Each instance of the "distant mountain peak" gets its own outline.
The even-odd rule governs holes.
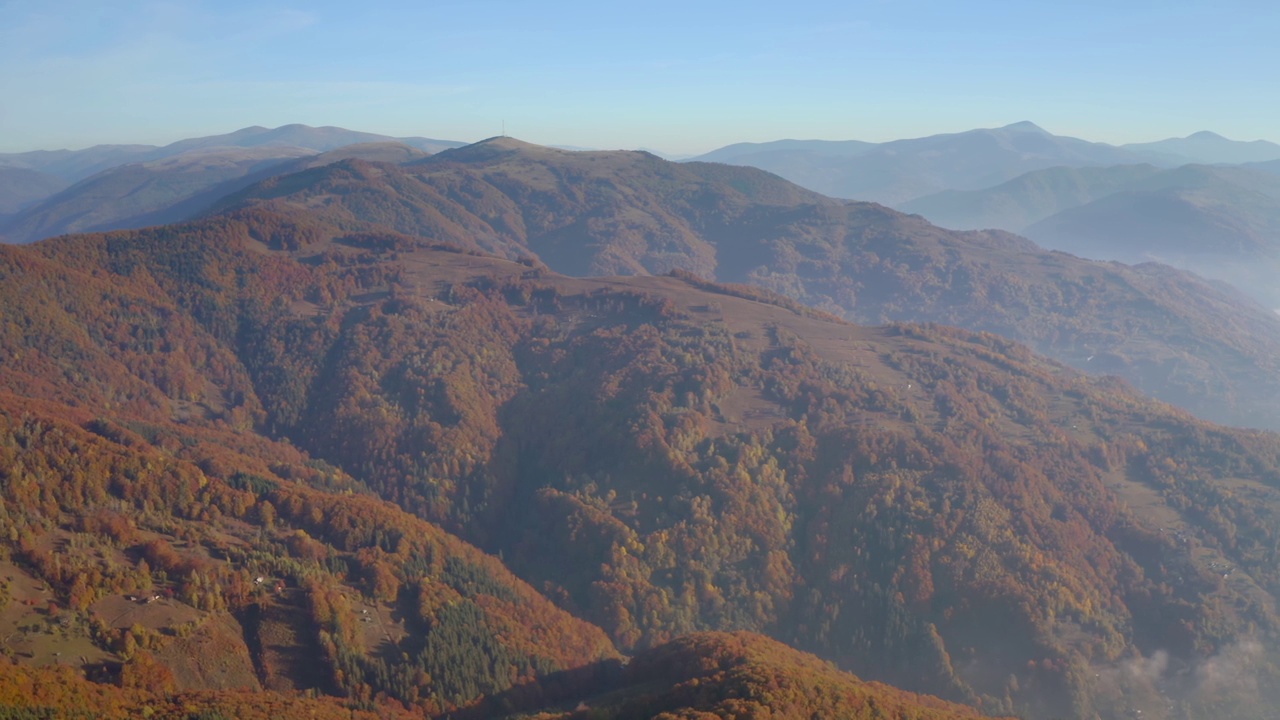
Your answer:
[[[485,161],[513,153],[535,153],[541,155],[565,153],[570,152],[550,147],[530,143],[507,136],[495,136],[472,144],[447,150],[439,153],[440,157],[463,162]]]
[[[481,146],[494,148],[511,149],[551,149],[543,146],[523,141],[513,137],[503,135],[488,138],[480,141],[473,144],[473,146]]]
[[[1002,130],[1021,132],[1031,132],[1040,134],[1049,135],[1050,133],[1031,121],[1024,120],[1003,127]]]
[[[1196,140],[1207,140],[1224,141],[1228,139],[1214,132],[1205,130],[1197,132],[1187,137],[1187,139]]]

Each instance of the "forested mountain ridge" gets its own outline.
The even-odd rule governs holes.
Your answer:
[[[1113,380],[1090,380],[997,337],[932,326],[857,327],[753,288],[712,285],[693,276],[576,278],[395,233],[355,232],[313,216],[244,207],[188,225],[67,238],[1,249],[5,318],[0,330],[9,412],[17,423],[71,422],[89,429],[14,433],[15,461],[65,455],[52,448],[23,456],[33,437],[175,458],[152,464],[147,483],[120,482],[98,495],[148,533],[171,534],[191,521],[211,523],[199,545],[279,542],[270,555],[322,558],[337,584],[342,567],[370,598],[474,629],[476,613],[421,601],[430,577],[477,606],[489,631],[467,645],[505,659],[514,675],[546,676],[530,649],[558,637],[562,660],[610,654],[598,632],[509,583],[493,556],[450,569],[447,535],[423,523],[405,535],[441,538],[440,565],[424,571],[416,545],[352,534],[348,513],[380,518],[374,527],[419,522],[360,495],[372,492],[483,547],[567,612],[599,625],[627,653],[702,629],[754,629],[818,654],[862,675],[980,705],[988,712],[1117,717],[1141,708],[1149,718],[1216,707],[1219,717],[1249,717],[1273,686],[1275,499],[1280,446],[1274,435],[1216,428],[1138,396]],[[500,681],[479,668],[463,677],[380,675],[376,663],[334,652],[364,670],[343,692],[458,705]],[[37,484],[9,482],[6,488],[28,494],[6,504],[54,543],[61,532],[59,489],[41,500]],[[511,619],[508,591],[561,630],[550,636]],[[64,474],[73,520],[83,477],[130,477],[122,468]],[[157,551],[190,591],[209,596],[210,580]],[[1254,690],[1205,680],[1229,660]],[[433,624],[397,641],[410,658],[431,643]],[[264,494],[281,529],[256,534]],[[49,579],[69,601],[75,580]],[[393,166],[351,166],[364,172],[394,174]],[[293,447],[329,464],[313,468]],[[91,554],[104,540],[77,539]],[[494,584],[464,568],[480,564]]]
[[[951,232],[877,205],[828,199],[755,169],[703,163],[670,163],[645,153],[568,152],[497,138],[399,167],[350,162],[271,179],[226,198],[214,211],[228,213],[258,206],[294,218],[299,225],[323,221],[351,231],[395,230],[510,258],[535,257],[557,271],[572,275],[659,274],[678,268],[721,281],[755,284],[858,322],[930,321],[999,333],[1083,370],[1121,375],[1146,391],[1216,421],[1259,427],[1280,427],[1275,408],[1280,392],[1280,319],[1267,309],[1188,275],[1153,266],[1131,268],[1048,252],[1019,237],[1000,232]]]

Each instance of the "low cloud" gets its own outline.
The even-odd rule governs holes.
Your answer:
[[[1195,674],[1196,681],[1195,692],[1209,694],[1245,692],[1256,692],[1258,688],[1258,672],[1260,664],[1264,659],[1264,649],[1261,643],[1249,637],[1225,647],[1212,657],[1196,667]]]

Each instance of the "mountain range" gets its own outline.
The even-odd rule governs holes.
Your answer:
[[[208,202],[180,223],[0,246],[0,634],[0,712],[128,717],[145,707],[158,716],[611,717],[973,717],[977,711],[1034,718],[1255,718],[1279,701],[1280,435],[1216,426],[1138,392],[1150,392],[1207,417],[1275,427],[1280,317],[1247,299],[1165,266],[1095,262],[1043,249],[1008,232],[949,231],[876,204],[829,199],[757,169],[713,163],[671,163],[641,152],[571,152],[499,138],[426,156],[385,144],[299,158]]]
[[[1051,134],[1031,122],[1020,122],[1008,126],[879,143],[852,141],[782,141],[731,145],[694,158],[698,161],[719,162],[758,167],[828,196],[878,202],[896,207],[913,200],[939,192],[977,190],[993,187],[1028,172],[1058,166],[1081,168],[1148,163],[1168,167],[1191,163],[1239,163],[1280,159],[1280,146],[1265,142],[1241,143],[1208,132],[1154,143],[1115,146]]]

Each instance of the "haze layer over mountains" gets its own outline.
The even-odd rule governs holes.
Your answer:
[[[1206,131],[1183,138],[1116,146],[1053,135],[1031,123],[1024,122],[1004,127],[882,143],[798,141],[732,145],[695,159],[761,167],[803,186],[834,197],[876,201],[954,229],[1001,229],[1023,234],[1043,246],[1087,257],[1134,263],[1156,261],[1192,270],[1206,277],[1230,283],[1271,308],[1280,306],[1280,210],[1276,203],[1275,167],[1280,160],[1280,145],[1266,141],[1236,142]]]

